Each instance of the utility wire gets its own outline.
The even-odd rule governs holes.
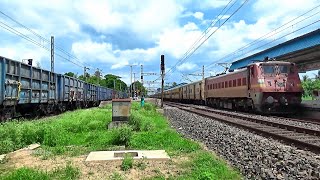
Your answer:
[[[9,26],[9,25],[2,22],[1,23],[7,27],[0,26],[11,32],[33,43],[49,51],[51,51],[51,50],[40,43],[37,42],[31,38],[24,34],[19,31],[15,30],[14,28]],[[2,11],[0,9],[0,14],[8,18],[12,21],[19,25],[25,29],[30,32],[41,40],[42,40],[47,43],[51,43],[51,41],[45,38],[39,34],[35,32],[21,23],[11,17]],[[73,58],[74,60],[75,58],[78,62],[78,63],[82,64],[80,60],[75,56],[67,52],[62,48],[56,45],[54,45],[55,48],[68,56]],[[57,55],[65,60],[70,62],[80,67],[84,67],[69,59],[55,52]],[[8,28],[12,29],[13,30],[9,30]]]
[[[185,61],[198,49],[218,30],[228,21],[231,17],[241,9],[248,0],[245,0],[229,17],[217,28],[207,37],[206,37],[204,41],[199,44],[194,50],[182,59],[180,63],[183,63]],[[168,74],[173,72],[174,68],[175,70],[178,64],[177,64],[169,70],[166,74],[168,77]]]
[[[236,1],[230,6],[226,12],[225,12],[224,11],[233,0],[230,0],[227,4],[218,15],[217,18],[213,19],[211,22],[198,38],[199,39],[195,41],[190,47],[184,55],[186,55],[194,48],[196,44],[200,42],[211,29],[212,28],[216,25],[216,23],[220,21],[220,20],[225,14],[222,15],[223,11],[224,13],[228,12],[230,8],[234,7],[233,6],[236,2]]]
[[[171,73],[175,70],[177,66],[187,60],[195,51],[201,47],[204,43],[205,42],[219,29],[232,17],[235,13],[239,11],[248,0],[245,0],[229,17],[221,24],[202,42],[196,47],[195,47],[193,51],[187,54],[182,58],[172,67],[166,72],[166,74],[167,78],[170,74]],[[157,81],[160,77],[159,77],[153,81]],[[226,13],[235,3],[225,12]],[[222,15],[219,19],[219,20],[222,19],[223,16]],[[207,34],[211,31],[209,31],[205,33]]]
[[[247,48],[252,46],[260,42],[273,36],[282,32],[287,29],[304,21],[320,13],[320,11],[317,12],[295,23],[279,31],[276,30],[278,30],[292,22],[296,20],[310,12],[319,7],[320,7],[320,5],[319,5],[305,13],[287,22],[279,27],[275,29],[253,41],[242,47],[231,53],[230,53],[223,57],[218,60],[214,61],[205,67],[209,67],[222,60],[225,59],[230,56],[235,54],[240,51],[242,51]],[[249,51],[244,54],[242,54],[242,56],[249,53],[254,50],[249,50]],[[258,48],[253,49],[255,50],[256,49]],[[268,42],[267,44],[269,44]],[[260,47],[262,47],[261,45]]]

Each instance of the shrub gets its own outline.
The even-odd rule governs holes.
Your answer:
[[[66,179],[70,180],[77,179],[79,177],[80,173],[80,172],[79,168],[73,167],[69,161],[64,168],[58,168],[54,170],[51,174],[51,177],[55,177],[52,179]]]
[[[132,114],[131,115],[129,121],[129,126],[130,124],[133,128],[133,130],[138,131],[140,131],[142,128],[142,119],[141,115],[136,112]]]
[[[133,166],[133,160],[132,156],[128,153],[126,153],[122,162],[121,166],[121,170],[126,171],[132,168]]]
[[[155,108],[153,104],[147,103],[144,105],[144,109],[148,111],[154,110]]]
[[[136,165],[140,170],[145,170],[147,165],[146,166],[145,159],[144,157],[143,159],[138,161]]]
[[[49,180],[49,176],[44,172],[35,170],[30,168],[23,167],[13,171],[5,176],[0,177],[0,179],[7,180],[16,180],[14,179],[23,180]]]
[[[118,128],[113,130],[113,140],[112,140],[114,145],[126,145],[126,147],[129,143],[130,139],[132,136],[132,129],[131,127],[127,125],[124,125]]]
[[[149,121],[146,121],[143,125],[143,126],[142,130],[145,131],[150,131],[154,129],[155,127],[153,123]]]
[[[13,140],[12,142],[10,139],[6,139],[1,141],[0,139],[0,154],[4,154],[8,152],[13,151],[15,147],[14,146]]]
[[[59,126],[47,126],[45,129],[43,144],[48,146],[53,147],[57,146],[62,139],[62,134],[64,134],[64,132],[62,128],[59,128]]]
[[[37,142],[38,138],[37,131],[38,128],[35,125],[31,124],[25,124],[25,125],[21,127],[21,142],[22,142],[26,145],[27,145]]]
[[[94,121],[90,121],[87,125],[87,128],[90,130],[95,130],[104,128],[105,124],[104,126],[103,122],[95,120]]]

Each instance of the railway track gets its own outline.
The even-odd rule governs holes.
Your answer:
[[[218,120],[222,122],[237,126],[243,128],[268,136],[281,140],[294,145],[302,149],[306,149],[320,154],[320,131],[282,123],[280,119],[279,122],[271,121],[266,120],[265,118],[251,117],[244,114],[239,114],[231,112],[212,109],[213,108],[205,108],[197,107],[194,105],[175,103],[169,102],[165,102],[165,104],[193,113],[210,118]]]

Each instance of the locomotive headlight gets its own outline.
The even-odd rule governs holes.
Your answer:
[[[271,96],[269,96],[266,100],[267,103],[272,104],[274,102],[274,98]]]
[[[264,79],[258,79],[258,83],[260,84],[264,84],[265,83]]]

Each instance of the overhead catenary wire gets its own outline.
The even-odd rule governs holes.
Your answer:
[[[19,36],[24,39],[42,48],[50,52],[51,50],[45,46],[29,37],[11,27],[7,24],[1,21],[0,22],[0,27],[1,27],[14,34]],[[80,67],[85,67],[83,66],[82,66],[66,58],[60,54],[56,53],[54,54],[64,59],[65,60],[69,61],[71,63]]]
[[[195,48],[194,49],[191,53],[188,54],[178,61],[180,63],[177,63],[166,72],[166,76],[168,77],[174,70],[177,66],[185,61],[197,50],[208,40],[211,36],[225,24],[228,20],[244,6],[244,4],[248,2],[248,0],[245,0],[229,17],[224,21],[207,37]],[[159,79],[158,77],[155,81]],[[207,33],[209,33],[208,31]]]
[[[218,62],[224,62],[227,60],[223,61],[221,61],[232,55],[236,54],[236,53],[252,46],[269,38],[286,30],[306,20],[311,18],[320,13],[320,11],[318,11],[315,13],[293,24],[289,24],[292,22],[307,14],[315,9],[320,7],[320,5],[319,5],[291,20],[280,26],[272,30],[266,34],[253,41],[238,49],[215,61],[207,65],[206,67],[210,67]],[[257,49],[258,48],[254,48],[256,49],[250,50],[244,54],[242,54],[242,56],[247,54]],[[286,26],[286,25],[290,25],[289,26],[279,31],[276,30],[278,30]],[[267,43],[265,44],[258,47],[262,47],[271,43]],[[291,32],[290,34],[292,34]],[[272,42],[274,42],[273,40]],[[196,70],[195,72],[197,72]]]
[[[229,4],[234,0],[230,0],[227,4],[217,16],[217,18],[212,20],[211,22],[198,38],[190,47],[185,54],[187,54],[194,48],[196,44],[200,42],[211,29],[209,28],[213,28],[216,24],[216,23],[220,21],[220,20],[225,14],[222,15],[223,12],[225,13],[229,11],[229,9],[233,7],[233,6],[236,2],[236,1],[230,6],[226,12],[223,11],[230,5]]]
[[[0,23],[3,25],[0,25],[2,27],[10,32],[15,34],[32,43],[48,51],[50,51],[51,50],[41,43],[38,42],[30,37],[15,29],[9,25],[3,22]],[[68,61],[73,64],[83,68],[84,66],[79,64],[82,64],[81,60],[79,59],[75,56],[67,52],[62,48],[56,45],[54,45],[55,48],[61,52],[69,57],[69,58],[67,58],[64,56],[60,54],[55,51],[54,55],[55,54],[65,60]],[[43,41],[49,44],[51,41],[45,38],[39,34],[35,32],[31,29],[27,27],[13,18],[8,15],[2,11],[0,9],[0,14],[1,14],[15,23],[19,25],[25,29],[30,32],[38,38]],[[77,60],[76,61],[76,62],[69,59],[70,58]]]

